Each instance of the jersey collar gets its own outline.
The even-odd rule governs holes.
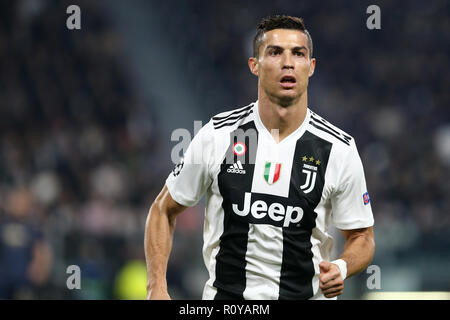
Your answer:
[[[264,126],[260,117],[258,99],[254,104],[253,108],[253,112],[255,116],[255,124],[257,129],[259,133],[264,135],[268,137],[272,141],[277,144],[274,138],[271,134],[269,130]],[[286,141],[290,141],[292,139],[298,140],[302,136],[306,130],[308,124],[309,124],[311,113],[309,108],[307,108],[306,116],[304,120],[300,126],[293,132],[279,143],[286,143]]]

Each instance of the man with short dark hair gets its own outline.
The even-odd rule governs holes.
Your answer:
[[[259,25],[254,41],[254,55],[248,62],[251,72],[258,77],[258,100],[248,106],[214,116],[196,135],[184,155],[184,159],[169,176],[163,189],[151,207],[146,225],[145,248],[148,271],[148,299],[169,299],[166,280],[166,270],[177,215],[187,207],[195,205],[206,192],[207,198],[204,227],[204,260],[210,276],[204,288],[203,299],[315,299],[334,298],[343,293],[344,279],[361,271],[371,262],[374,253],[373,218],[361,161],[353,138],[315,113],[308,107],[307,90],[309,78],[313,75],[316,61],[312,56],[312,40],[301,18],[286,16],[272,16],[264,19]],[[333,242],[328,230],[331,224],[340,229],[346,240],[344,251],[337,260],[330,261]]]

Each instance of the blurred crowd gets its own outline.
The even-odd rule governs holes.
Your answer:
[[[150,201],[162,184],[168,169],[162,170],[157,155],[161,143],[150,104],[133,91],[131,76],[120,59],[121,45],[99,3],[88,1],[82,2],[83,26],[87,31],[71,31],[66,28],[66,7],[70,4],[62,1],[2,1],[0,25],[0,193],[1,200],[0,233],[0,298],[109,298],[120,297],[114,291],[117,274],[127,261],[143,261],[143,228]],[[66,267],[73,264],[81,266],[83,290],[68,291],[66,287]]]
[[[145,298],[145,270],[143,244],[144,225],[149,205],[161,188],[173,164],[160,162],[169,142],[160,137],[153,103],[144,99],[134,88],[135,80],[122,55],[124,48],[114,29],[114,20],[104,12],[105,1],[75,1],[82,9],[82,31],[71,31],[65,28],[67,1],[25,0],[4,0],[0,7],[0,299],[29,298],[82,299]],[[449,73],[450,11],[446,1],[380,3],[382,10],[382,29],[371,31],[365,27],[367,3],[335,4],[331,2],[265,1],[254,2],[193,0],[178,11],[179,3],[172,1],[150,1],[153,10],[168,18],[160,30],[177,39],[176,49],[190,57],[189,77],[220,85],[228,98],[207,107],[208,116],[256,100],[256,80],[246,68],[256,24],[263,16],[276,13],[303,16],[313,39],[317,62],[316,73],[310,81],[309,101],[312,109],[355,137],[364,166],[376,222],[377,261],[407,252],[413,255],[434,251],[448,258],[450,219],[450,115]],[[179,218],[167,277],[174,297],[199,298],[205,275],[201,259],[202,221],[201,203]],[[83,290],[66,290],[66,267],[73,264],[81,267]],[[447,276],[441,286],[450,290],[450,280]],[[204,90],[200,82],[197,95]]]

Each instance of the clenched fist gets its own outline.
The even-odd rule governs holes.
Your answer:
[[[319,282],[319,287],[322,291],[326,298],[332,298],[342,294],[344,287],[344,281],[342,278],[341,273],[339,267],[335,264],[326,261],[322,261],[319,265],[320,269]]]

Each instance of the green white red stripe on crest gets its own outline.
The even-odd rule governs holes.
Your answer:
[[[280,174],[281,165],[280,163],[266,162],[265,167],[264,175],[264,179],[270,184],[272,184],[276,182],[279,178]]]

